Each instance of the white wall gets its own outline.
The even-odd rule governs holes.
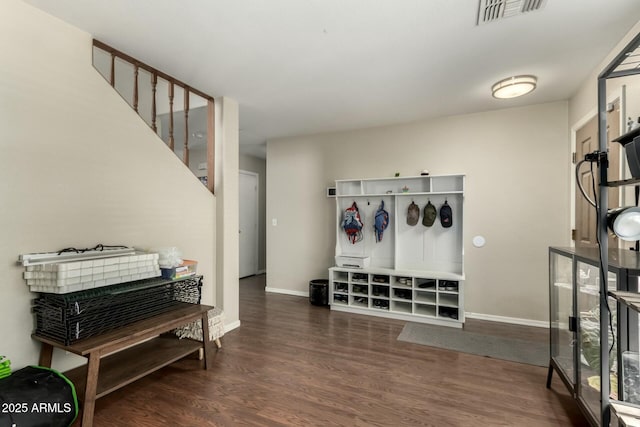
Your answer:
[[[5,0],[0,3],[0,51],[3,57],[0,69],[0,128],[4,131],[0,143],[0,222],[3,235],[0,246],[0,274],[3,278],[0,306],[0,353],[10,358],[15,369],[37,362],[39,346],[30,337],[33,326],[30,304],[35,295],[30,293],[22,278],[22,267],[15,263],[19,254],[60,249],[66,247],[88,247],[97,244],[123,244],[141,247],[178,246],[187,258],[199,260],[198,271],[204,275],[203,302],[215,303],[215,242],[216,200],[164,145],[97,72],[91,65],[91,36],[18,0]],[[79,361],[55,352],[54,367],[61,369]]]
[[[307,292],[309,279],[328,277],[327,269],[334,264],[335,230],[335,201],[325,196],[325,189],[337,179],[387,177],[397,172],[404,176],[416,175],[426,167],[432,175],[459,173],[466,174],[464,241],[466,278],[466,310],[473,313],[541,321],[548,320],[548,246],[568,244],[570,199],[568,182],[570,158],[567,102],[551,103],[363,130],[274,140],[267,144],[267,287],[297,293]],[[488,243],[482,250],[471,246],[471,238],[476,235],[484,235]],[[270,226],[272,217],[277,219],[278,226]]]

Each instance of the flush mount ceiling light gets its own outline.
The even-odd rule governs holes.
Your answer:
[[[515,76],[503,79],[496,83],[492,87],[492,96],[499,99],[506,99],[518,97],[526,94],[536,89],[537,79],[534,75],[521,75],[519,76]]]

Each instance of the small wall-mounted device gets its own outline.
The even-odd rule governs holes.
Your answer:
[[[336,195],[336,188],[334,187],[327,187],[326,193],[327,195],[327,197],[335,197]]]

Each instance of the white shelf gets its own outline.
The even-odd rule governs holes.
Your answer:
[[[440,193],[444,194],[456,192],[461,193],[464,191],[464,175],[457,174],[457,175],[419,176],[354,179],[336,180],[336,196],[365,196],[395,194],[397,195],[404,194],[427,194]],[[407,190],[403,191],[406,186]]]
[[[419,270],[384,268],[376,267],[359,268],[343,267],[332,267],[329,269],[341,272],[349,272],[365,274],[386,274],[395,277],[404,277],[413,278],[413,277],[429,279],[429,278],[459,281],[465,281],[465,275],[463,274],[451,273],[442,271],[430,270]]]
[[[399,275],[401,276],[387,275],[391,283],[377,283],[372,280],[380,273],[368,273],[368,283],[358,281],[354,281],[353,270],[334,266],[330,271],[331,294],[330,298],[332,309],[337,308],[341,311],[348,311],[367,314],[378,315],[382,312],[388,317],[392,317],[424,323],[434,323],[460,327],[464,320],[463,299],[463,281],[454,281],[449,278],[431,277]],[[346,284],[333,278],[338,277],[344,277],[348,273],[351,280]],[[407,284],[398,284],[397,279],[401,277],[407,279]],[[354,274],[366,274],[361,269]],[[348,286],[348,292],[344,290],[344,286]],[[430,286],[424,289],[419,286]],[[336,291],[336,285],[341,289]],[[457,290],[448,290],[453,287]]]
[[[336,196],[347,195],[362,195],[362,182],[359,180],[342,180],[336,182]]]
[[[415,307],[415,314],[421,315],[424,316],[431,316],[435,317],[436,315],[436,306],[434,305],[420,304],[416,304]]]
[[[426,195],[438,195],[459,194],[465,194],[463,193],[465,192],[456,190],[454,191],[441,191],[419,192],[411,192],[393,193],[394,195],[399,196],[403,196],[408,197]]]
[[[417,303],[424,304],[431,304],[435,305],[437,300],[436,293],[434,292],[426,292],[414,291],[414,296],[413,301]]]
[[[391,303],[391,311],[394,311],[402,313],[412,313],[412,311],[411,302],[392,300]]]
[[[619,302],[624,304],[628,307],[640,313],[640,293],[636,292],[614,291],[608,291],[609,296],[613,297]]]
[[[617,418],[621,425],[627,427],[640,427],[640,406],[615,400],[611,400],[611,406],[612,412]]]
[[[451,307],[458,307],[458,300],[457,295],[451,295],[445,294],[441,292],[438,292],[438,305],[440,306]]]

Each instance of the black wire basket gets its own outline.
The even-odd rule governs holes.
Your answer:
[[[173,280],[154,278],[66,294],[52,294],[44,293],[38,298],[33,300],[33,311],[35,315],[35,335],[52,339],[65,345],[121,327],[136,321],[145,319],[170,310],[180,303],[200,303],[201,298],[202,276],[194,276],[188,278]]]

